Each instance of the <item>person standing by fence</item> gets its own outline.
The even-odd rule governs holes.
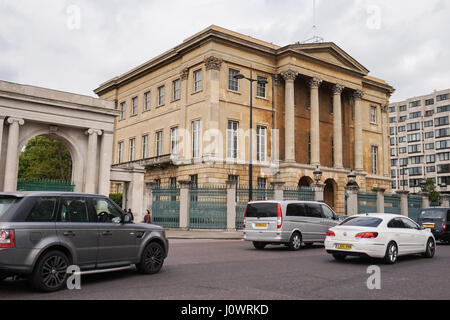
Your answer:
[[[149,210],[147,208],[144,218],[144,223],[150,224],[152,223],[151,220],[151,215]]]

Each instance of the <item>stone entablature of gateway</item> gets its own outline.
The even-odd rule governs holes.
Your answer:
[[[391,185],[390,170],[387,107],[393,88],[384,81],[370,76],[367,69],[333,43],[294,44],[281,47],[215,26],[211,26],[187,39],[183,43],[134,69],[101,85],[94,91],[103,99],[115,101],[123,113],[115,122],[113,164],[137,162],[147,167],[146,182],[157,180],[166,185],[175,177],[178,181],[191,179],[194,174],[199,184],[223,184],[231,175],[238,176],[240,184],[247,184],[249,153],[249,82],[243,79],[234,88],[229,74],[237,72],[267,79],[268,83],[261,92],[254,83],[253,92],[253,126],[256,131],[258,126],[268,129],[263,144],[257,146],[257,131],[253,135],[254,185],[258,178],[266,178],[266,182],[283,181],[289,186],[296,186],[303,177],[312,180],[314,170],[318,164],[323,172],[323,181],[329,183],[333,194],[333,206],[343,212],[344,202],[344,189],[350,169],[356,169],[358,185],[365,191],[377,187],[389,190]],[[201,132],[200,152],[193,150],[196,133],[193,128]],[[238,130],[237,140],[228,139],[230,126]],[[211,132],[218,132],[215,145],[211,147]],[[173,128],[177,128],[176,149],[173,148]],[[261,147],[263,158],[262,162],[257,160]],[[231,142],[233,152],[228,151]]]

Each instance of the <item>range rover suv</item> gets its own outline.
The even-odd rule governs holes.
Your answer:
[[[169,245],[163,228],[155,225],[133,223],[130,216],[107,197],[99,195],[53,192],[18,192],[16,193],[0,193],[0,281],[11,275],[19,275],[27,277],[33,287],[40,291],[56,291],[66,285],[67,268],[72,265],[78,266],[81,271],[98,272],[111,271],[134,265],[143,273],[152,274],[159,272],[168,253]]]

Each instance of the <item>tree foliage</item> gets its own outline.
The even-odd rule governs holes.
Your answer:
[[[432,179],[428,178],[426,180],[426,185],[424,191],[425,192],[429,193],[429,196],[430,202],[434,203],[438,202],[440,193],[436,191],[436,187]]]
[[[20,156],[19,161],[19,167],[18,178],[45,179],[54,179],[71,181],[72,163],[71,155],[65,146],[58,140],[45,136],[37,136],[28,142]]]

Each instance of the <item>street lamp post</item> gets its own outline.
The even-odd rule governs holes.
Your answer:
[[[253,91],[253,81],[262,84],[266,84],[269,82],[264,79],[257,80],[252,78],[253,69],[250,67],[250,77],[246,77],[240,73],[233,77],[238,80],[243,79],[247,79],[250,83],[250,137],[249,135],[250,141],[249,166],[249,192],[248,196],[250,202],[253,198],[253,161],[253,149],[252,151],[253,145],[253,97],[252,99]]]

